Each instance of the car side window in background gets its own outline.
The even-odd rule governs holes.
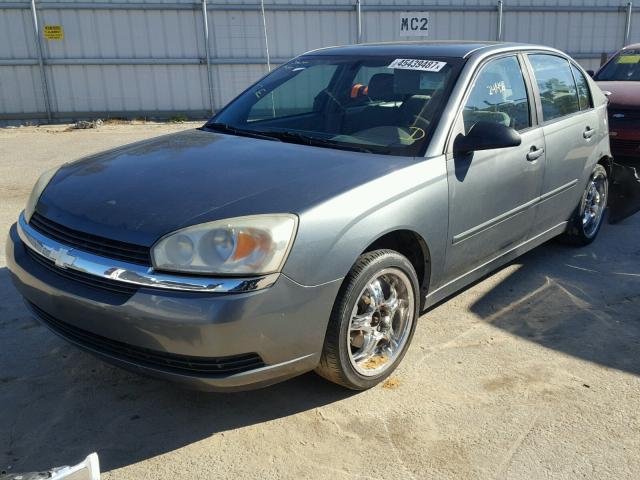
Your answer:
[[[275,88],[272,92],[267,94],[253,105],[247,118],[248,122],[310,113],[314,111],[315,99],[327,88],[336,70],[336,65],[321,64],[308,67],[300,67],[300,72],[293,78]]]
[[[566,59],[552,55],[538,54],[530,54],[529,59],[532,66],[541,99],[543,114],[543,121],[548,121],[575,113],[580,111],[580,105],[576,86],[569,63]]]
[[[466,135],[474,124],[481,121],[498,123],[521,131],[531,126],[528,96],[524,79],[518,59],[515,55],[490,61],[482,68],[475,81],[468,99],[463,110],[463,117]]]
[[[583,73],[577,68],[572,64],[571,66],[576,83],[578,92],[580,108],[582,110],[587,110],[593,106],[590,92],[587,80]]]

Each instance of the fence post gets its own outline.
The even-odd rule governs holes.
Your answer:
[[[31,9],[33,21],[35,39],[36,43],[36,48],[38,56],[38,60],[44,98],[46,112],[48,121],[51,122],[52,118],[51,108],[48,85],[44,64],[42,42],[41,42],[39,26],[36,7],[35,0],[31,0]]]
[[[631,24],[632,18],[632,10],[633,6],[631,1],[627,2],[626,15],[625,34],[624,43],[623,47],[624,46],[628,45],[630,42]]]
[[[208,19],[207,6],[207,0],[202,0],[203,29],[204,29],[205,52],[206,58],[207,79],[209,98],[209,105],[211,113],[213,114],[215,110],[214,105],[214,97],[212,76],[211,67],[210,51],[209,36]]]
[[[503,0],[498,0],[497,7],[498,16],[497,17],[497,39],[498,41],[502,41],[503,31]]]
[[[268,71],[271,72],[270,54],[269,51],[268,35],[266,23],[266,16],[265,11],[264,0],[261,0],[261,11],[264,35],[266,56]]]
[[[357,32],[357,43],[362,43],[362,17],[361,4],[361,0],[356,0],[356,10]]]

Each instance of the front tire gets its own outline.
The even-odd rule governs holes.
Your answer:
[[[606,169],[602,165],[597,164],[592,172],[584,192],[580,203],[570,222],[567,230],[561,237],[565,242],[580,246],[585,246],[593,242],[598,234],[603,223],[605,210],[607,205],[608,195],[608,177]]]
[[[392,250],[377,250],[361,255],[345,279],[334,304],[325,339],[321,360],[316,372],[328,380],[354,390],[364,390],[372,387],[385,379],[393,372],[404,356],[413,336],[419,312],[419,282],[414,268],[407,258]]]

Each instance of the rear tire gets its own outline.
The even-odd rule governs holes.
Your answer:
[[[419,282],[414,268],[407,258],[392,250],[377,250],[360,256],[345,279],[336,299],[331,315],[320,362],[315,371],[328,380],[354,390],[364,390],[372,387],[385,379],[393,372],[404,356],[413,336],[419,312]]]
[[[608,177],[606,169],[602,165],[598,164],[594,167],[580,202],[568,225],[566,232],[560,237],[564,242],[579,246],[585,246],[593,242],[598,234],[603,223],[608,197]]]

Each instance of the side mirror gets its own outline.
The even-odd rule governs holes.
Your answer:
[[[586,72],[589,76],[593,78],[595,74],[594,70],[586,70]]]
[[[475,151],[505,148],[519,146],[521,143],[521,137],[519,133],[512,128],[498,123],[484,121],[480,121],[473,125],[467,135],[459,135],[454,141],[453,149],[455,153],[467,153]]]

